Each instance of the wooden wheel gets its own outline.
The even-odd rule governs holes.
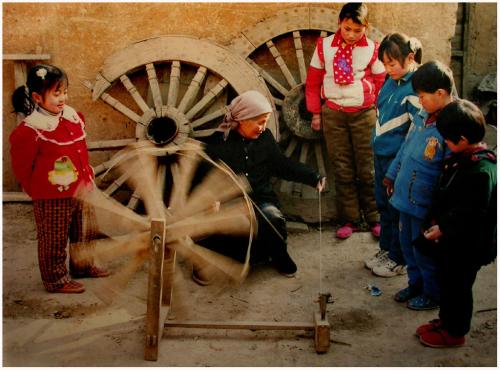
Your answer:
[[[332,8],[316,7],[296,7],[280,12],[269,18],[242,32],[240,37],[232,42],[230,47],[247,60],[266,81],[280,115],[280,142],[287,156],[311,166],[328,177],[325,195],[326,204],[323,208],[323,218],[335,218],[333,177],[322,134],[314,131],[310,127],[311,115],[307,112],[304,93],[307,71],[318,37],[330,35],[337,30],[338,11]],[[283,202],[286,213],[300,217],[307,221],[318,221],[317,209],[313,200],[317,198],[317,194],[312,188],[296,183],[281,181],[276,187]],[[377,29],[369,29],[371,39],[380,40],[382,35]]]
[[[100,100],[109,105],[120,114],[112,113],[118,119],[113,119],[107,124],[96,128],[98,137],[113,137],[113,139],[89,143],[90,151],[115,150],[135,141],[146,139],[157,145],[173,148],[182,143],[189,137],[195,138],[210,135],[215,127],[222,122],[226,105],[237,95],[248,90],[257,90],[272,99],[265,83],[245,60],[224,47],[210,41],[186,36],[161,36],[137,42],[117,52],[109,57],[97,75],[94,83],[85,82],[92,91],[93,100]],[[97,182],[106,194],[128,199],[129,207],[133,209],[136,205],[137,196],[122,194],[126,178],[116,176],[108,171],[116,162],[116,158],[102,153],[92,153],[93,162],[99,162],[94,166]],[[278,128],[275,110],[269,121],[269,127],[275,136]]]
[[[91,257],[101,263],[125,256],[132,256],[125,265],[94,292],[105,302],[111,303],[117,291],[124,288],[132,276],[144,263],[150,254],[165,247],[165,265],[169,272],[164,274],[165,302],[170,303],[173,285],[174,264],[178,253],[199,268],[212,267],[205,270],[215,275],[222,275],[240,283],[248,274],[250,254],[248,250],[246,261],[242,264],[196,244],[197,241],[212,235],[228,235],[249,236],[249,245],[256,230],[256,220],[252,205],[246,193],[250,188],[245,176],[237,176],[224,164],[216,164],[204,153],[201,143],[195,140],[188,139],[177,148],[157,146],[145,139],[117,153],[116,168],[137,197],[141,199],[145,210],[144,216],[133,211],[98,189],[80,194],[81,201],[92,206],[91,220],[96,226],[96,232],[107,237],[80,246],[75,253],[75,261],[86,261]],[[173,185],[165,200],[164,190],[165,174],[158,165],[157,156],[161,156],[175,152],[176,160],[169,166]],[[192,188],[192,183],[198,164],[203,160],[212,163],[213,167],[203,179]],[[163,219],[162,245],[155,245],[157,229],[153,231],[151,225]]]

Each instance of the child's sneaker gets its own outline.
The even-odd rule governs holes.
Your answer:
[[[372,272],[375,275],[381,277],[392,277],[406,274],[406,266],[398,264],[389,258],[387,258],[386,262],[383,264],[377,265],[373,267]]]
[[[439,303],[430,298],[423,294],[416,297],[410,299],[407,303],[407,307],[410,309],[419,311],[422,310],[430,310],[435,309],[439,307]]]
[[[371,225],[371,231],[372,235],[376,238],[379,238],[380,236],[381,228],[380,223],[377,222]]]
[[[387,261],[388,257],[388,251],[387,251],[380,249],[374,256],[369,259],[365,260],[365,267],[371,270],[376,266],[379,265],[383,264]]]
[[[425,332],[421,334],[420,338],[420,342],[425,345],[430,347],[437,348],[443,348],[456,347],[464,345],[465,341],[465,336],[458,336],[458,337],[450,335],[446,329],[442,328],[436,328],[436,329]]]
[[[415,334],[419,337],[424,333],[433,330],[439,329],[442,325],[442,323],[440,319],[433,319],[427,323],[422,325],[417,328]]]
[[[420,295],[419,291],[412,287],[409,286],[397,292],[394,296],[394,300],[401,303],[406,302],[411,299]]]
[[[353,233],[360,230],[355,224],[351,223],[346,223],[346,224],[339,228],[336,233],[336,237],[340,239],[346,239],[350,237]]]

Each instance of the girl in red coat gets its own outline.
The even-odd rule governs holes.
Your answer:
[[[94,175],[89,161],[84,128],[84,116],[65,104],[67,99],[68,78],[61,69],[50,65],[36,65],[29,71],[26,86],[19,87],[13,94],[12,101],[15,111],[25,115],[23,121],[15,128],[10,137],[10,150],[14,174],[24,190],[32,199],[37,230],[39,267],[43,284],[47,291],[57,293],[81,293],[85,290],[82,284],[71,279],[70,275],[75,278],[109,276],[108,272],[100,269],[93,265],[92,261],[80,261],[76,263],[72,258],[79,242],[89,242],[92,237],[92,225],[83,221],[85,216],[91,215],[92,211],[73,196],[80,187],[92,188]],[[66,247],[69,241],[70,254],[69,273],[66,264]],[[85,217],[86,221],[93,217]]]

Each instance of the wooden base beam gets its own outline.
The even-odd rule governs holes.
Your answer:
[[[315,330],[314,324],[305,322],[266,322],[252,321],[230,322],[199,321],[185,321],[167,320],[164,324],[164,328],[178,327],[182,328],[223,329],[237,329],[260,330]]]

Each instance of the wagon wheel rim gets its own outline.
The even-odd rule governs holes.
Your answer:
[[[285,155],[310,165],[324,175],[331,171],[322,132],[313,131],[310,127],[311,116],[307,111],[305,104],[305,81],[309,64],[318,36],[324,37],[333,34],[337,29],[338,11],[331,8],[319,7],[296,7],[279,12],[274,16],[258,23],[254,26],[242,32],[240,37],[232,42],[230,47],[247,60],[265,80],[272,95],[277,109],[280,113],[280,136]],[[313,189],[298,183],[293,183],[282,180],[278,187],[280,195],[294,198],[311,199],[318,197]],[[379,30],[370,26],[368,35],[378,42],[383,36]],[[331,176],[329,176],[326,191],[326,197],[335,197]],[[316,221],[315,216],[311,217]]]
[[[167,156],[169,150],[186,141],[187,137],[198,138],[210,135],[221,121],[226,112],[225,107],[234,96],[249,90],[256,90],[267,96],[272,104],[272,98],[263,80],[245,60],[230,50],[211,41],[187,36],[168,35],[143,40],[132,44],[108,57],[95,79],[95,83],[85,82],[92,91],[93,101],[101,100],[119,113],[135,125],[134,137],[89,143],[89,150],[118,149],[136,141],[147,140],[165,147]],[[116,158],[112,158],[94,166],[96,177],[100,180],[116,162]],[[278,132],[278,117],[273,103],[273,112],[267,126],[275,136]],[[118,178],[104,190],[109,196],[122,187],[126,179]],[[136,196],[132,195],[129,204],[131,208],[136,207]]]

